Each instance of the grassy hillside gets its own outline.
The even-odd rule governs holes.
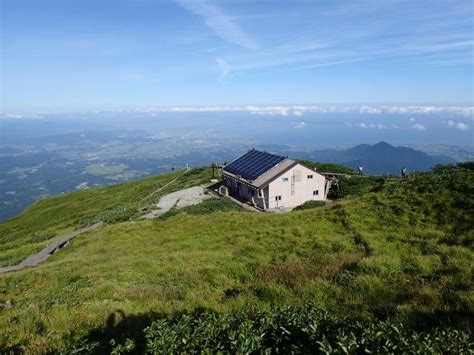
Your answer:
[[[94,188],[42,199],[36,202],[23,212],[0,225],[0,266],[12,265],[17,263],[27,256],[49,244],[54,238],[58,238],[78,228],[92,224],[98,221],[111,222],[125,221],[137,215],[137,209],[158,200],[165,194],[187,187],[205,183],[209,183],[210,169],[196,169],[189,171],[178,171],[133,182],[106,187]],[[149,195],[167,184],[164,189],[148,198]]]
[[[347,343],[334,335],[343,323],[347,325],[337,336],[356,334],[361,338],[375,336],[380,329],[392,341],[396,338],[390,322],[403,322],[399,336],[430,341],[443,336],[458,347],[451,351],[471,350],[470,335],[474,313],[473,272],[474,174],[453,168],[422,174],[400,181],[386,181],[371,192],[327,206],[281,214],[252,213],[236,210],[219,211],[227,202],[209,202],[150,221],[130,221],[128,217],[76,239],[66,248],[35,268],[0,276],[0,349],[33,349],[40,352],[61,350],[96,351],[159,349],[182,341],[176,351],[206,348],[200,339],[212,340],[224,331],[213,327],[211,319],[219,319],[218,324],[229,324],[226,337],[237,336],[251,351],[254,331],[265,329],[264,322],[276,322],[274,307],[294,306],[279,323],[295,326],[294,336],[283,333],[277,337],[289,337],[298,344],[298,327],[305,322],[298,310],[311,304],[311,314],[329,312],[329,319],[316,315],[312,341],[322,348]],[[95,219],[95,213],[129,204],[136,208],[140,199],[180,174],[176,173],[116,187],[84,191],[39,202],[16,218],[1,225],[1,243],[9,248],[0,255],[20,256],[20,240],[38,248],[39,242],[30,239],[29,232],[63,231]],[[208,180],[209,171],[197,170],[182,178],[171,190]],[[250,322],[248,306],[263,315],[259,324]],[[184,311],[193,312],[191,319],[179,315],[174,322],[167,319]],[[463,329],[441,335],[435,327]],[[212,311],[200,317],[199,308]],[[445,346],[433,345],[435,350],[450,349]],[[202,334],[193,338],[190,334]]]

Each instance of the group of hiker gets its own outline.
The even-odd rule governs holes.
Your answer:
[[[402,167],[400,170],[400,176],[403,178],[407,178],[408,176],[408,172],[406,167]],[[360,176],[364,175],[363,171],[363,167],[364,166],[360,165],[357,167],[358,175]]]

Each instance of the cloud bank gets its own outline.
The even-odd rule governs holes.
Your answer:
[[[445,114],[463,116],[474,120],[474,106],[355,106],[327,106],[323,105],[319,106],[285,106],[281,105],[273,106],[251,106],[216,106],[194,107],[147,108],[141,109],[137,109],[137,111],[148,112],[248,112],[252,114],[261,115],[301,116],[307,113],[319,113],[323,114],[332,113],[342,113],[379,114],[419,115],[440,114]],[[411,122],[416,121],[413,117]]]

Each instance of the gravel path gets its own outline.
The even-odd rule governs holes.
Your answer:
[[[156,205],[159,209],[153,211],[143,216],[143,218],[150,219],[156,218],[172,209],[174,207],[179,209],[188,206],[197,204],[212,196],[204,194],[206,188],[202,186],[195,186],[189,188],[177,191],[169,194],[162,197]]]
[[[77,231],[71,233],[65,237],[49,245],[37,253],[29,256],[22,261],[18,264],[10,266],[4,267],[0,267],[0,274],[21,270],[27,267],[35,266],[44,261],[52,255],[57,251],[68,244],[70,240],[82,234],[99,228],[104,225],[103,221],[95,224],[88,227],[83,228]]]

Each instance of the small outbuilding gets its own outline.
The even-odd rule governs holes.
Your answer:
[[[313,170],[308,168],[293,160],[280,156],[252,149],[221,169],[223,177],[223,184],[227,189],[230,196],[246,201],[259,208],[265,210],[294,208],[310,200],[322,201],[326,200],[328,184],[325,177]]]

